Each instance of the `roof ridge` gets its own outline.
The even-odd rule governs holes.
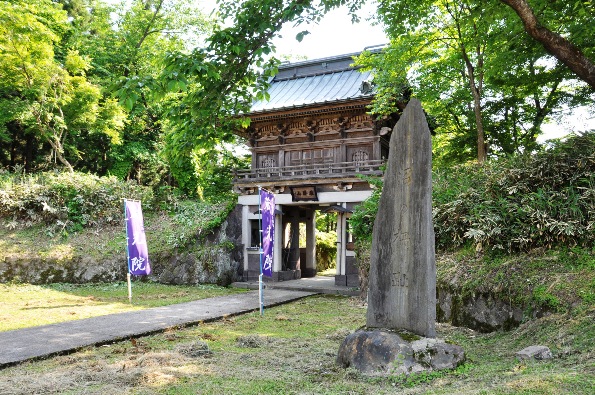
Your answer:
[[[285,63],[281,63],[278,68],[279,70],[283,70],[298,67],[302,67],[313,64],[326,62],[333,61],[338,61],[342,60],[351,59],[355,56],[361,55],[362,51],[357,52],[346,54],[336,55],[327,57],[311,59],[303,60],[293,63],[289,62]]]
[[[307,78],[337,73],[341,73],[349,71],[356,71],[362,68],[362,66],[357,66],[353,67],[348,67],[341,69],[335,69],[326,71],[318,72],[314,72],[305,74],[301,74],[287,77],[282,77],[278,79],[275,76],[273,79],[274,82],[278,82],[290,80],[294,80],[302,78]]]

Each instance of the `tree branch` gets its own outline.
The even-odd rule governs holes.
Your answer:
[[[565,65],[582,80],[589,84],[592,89],[595,89],[595,64],[583,54],[580,49],[559,34],[548,29],[540,24],[534,12],[526,0],[499,0],[504,4],[512,8],[520,18],[528,34],[543,45],[545,49]]]

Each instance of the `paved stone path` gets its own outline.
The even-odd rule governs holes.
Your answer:
[[[159,332],[175,326],[184,326],[217,320],[226,317],[259,310],[258,290],[245,293],[206,299],[179,304],[124,313],[115,314],[30,328],[4,332],[0,332],[0,368],[33,359],[71,352],[86,346],[102,344]],[[265,294],[265,308],[278,305],[316,294],[311,292],[277,289],[266,289]]]

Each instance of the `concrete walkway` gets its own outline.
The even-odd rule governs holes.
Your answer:
[[[259,310],[258,290],[245,293],[201,300],[132,312],[115,314],[49,325],[4,332],[0,332],[0,368],[26,361],[75,351],[85,346],[104,344],[163,331],[173,326],[185,326],[217,320],[226,317]],[[318,292],[266,288],[265,293],[265,307],[270,307],[313,295]]]
[[[295,280],[276,282],[269,282],[265,281],[266,290],[276,289],[277,290],[295,290],[326,294],[332,294],[350,296],[359,296],[359,288],[355,288],[335,285],[335,281],[334,277],[322,276],[318,276],[310,278],[303,278]],[[257,290],[258,288],[258,282],[236,282],[232,284],[233,287]]]

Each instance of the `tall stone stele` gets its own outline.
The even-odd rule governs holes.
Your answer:
[[[432,207],[431,138],[425,115],[418,100],[411,99],[391,135],[389,156],[384,178],[384,185],[374,226],[369,279],[367,321],[368,328],[402,329],[427,337],[435,337],[436,299],[436,276],[434,230],[432,220]]]

